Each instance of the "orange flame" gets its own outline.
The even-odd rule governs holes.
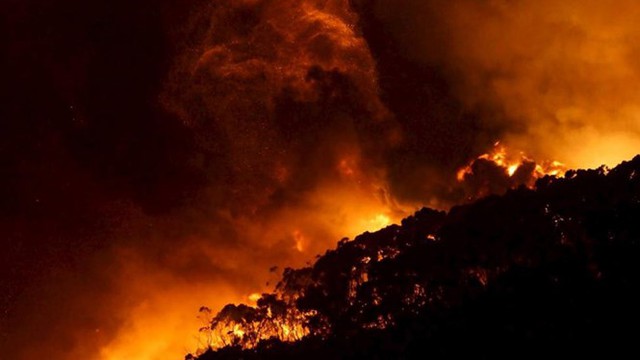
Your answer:
[[[492,151],[479,156],[457,171],[456,177],[458,182],[462,182],[469,176],[474,174],[473,165],[479,160],[485,160],[491,162],[504,170],[508,177],[512,178],[524,164],[536,164],[530,176],[535,180],[547,176],[553,176],[562,177],[568,168],[562,163],[558,161],[546,161],[539,163],[530,158],[523,152],[519,152],[519,156],[514,156],[510,154],[506,147],[499,142],[495,143]]]

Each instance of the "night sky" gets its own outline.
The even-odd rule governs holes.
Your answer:
[[[464,198],[464,191],[455,183],[455,171],[499,141],[540,160],[558,160],[575,168],[615,164],[640,150],[639,96],[640,6],[630,0],[611,5],[602,2],[554,1],[282,0],[108,0],[84,1],[4,0],[0,8],[1,70],[0,143],[0,354],[11,359],[131,358],[150,359],[178,358],[190,350],[199,305],[218,306],[270,288],[281,267],[301,265],[345,237],[395,222],[423,205],[446,209]]]

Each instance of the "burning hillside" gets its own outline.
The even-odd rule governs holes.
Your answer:
[[[472,311],[460,304],[502,284],[518,268],[551,263],[558,258],[587,262],[586,282],[620,288],[604,275],[617,271],[602,253],[619,249],[603,240],[627,222],[624,212],[633,210],[633,200],[621,198],[626,188],[603,189],[619,175],[569,172],[560,181],[546,178],[572,168],[611,166],[640,153],[640,29],[639,1],[529,0],[4,0],[0,9],[1,67],[4,71],[0,115],[0,357],[14,360],[95,358],[101,360],[166,360],[209,345],[235,354],[236,348],[276,351],[280,341],[303,347],[353,339],[383,344],[412,325],[424,330],[425,322],[454,326],[468,317],[428,309]],[[376,230],[340,245],[308,268],[303,267],[341,239]],[[274,293],[270,293],[284,268],[303,268],[287,271]],[[249,306],[223,306],[250,298]],[[604,284],[591,282],[602,271]],[[436,336],[429,326],[423,336]],[[203,326],[200,339],[192,333]]]
[[[287,268],[274,293],[262,295],[256,306],[226,305],[202,331],[210,338],[213,349],[197,358],[203,360],[216,359],[375,358],[450,357],[467,355],[483,358],[493,356],[533,357],[551,350],[574,355],[602,351],[610,355],[633,349],[634,340],[638,333],[633,326],[639,319],[637,286],[640,282],[640,222],[640,160],[640,156],[611,170],[606,169],[567,171],[565,178],[545,177],[538,180],[534,190],[522,188],[452,209],[447,213],[425,208],[395,225],[340,242],[335,250],[329,250],[311,266],[295,270]]]

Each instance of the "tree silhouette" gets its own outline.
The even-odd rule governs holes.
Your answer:
[[[263,295],[255,308],[239,305],[227,305],[211,322],[211,331],[227,331],[223,347],[202,353],[198,359],[328,359],[455,357],[459,356],[529,358],[548,355],[550,351],[571,357],[636,353],[635,339],[638,335],[640,270],[640,160],[639,156],[609,171],[605,169],[569,171],[564,178],[546,177],[538,180],[534,191],[524,187],[507,191],[503,196],[489,196],[470,204],[456,207],[445,213],[426,208],[403,220],[401,225],[393,225],[374,233],[365,233],[350,241],[345,239],[317,259],[313,265],[302,269],[286,269],[274,293]]]

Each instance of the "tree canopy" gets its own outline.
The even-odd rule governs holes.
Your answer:
[[[207,331],[216,332],[223,344],[200,355],[199,360],[230,359],[328,359],[363,359],[471,356],[487,357],[506,356],[518,358],[547,354],[552,351],[574,356],[602,353],[611,356],[624,351],[639,352],[632,346],[637,335],[640,250],[640,156],[611,170],[605,169],[569,171],[564,178],[546,177],[538,180],[534,189],[520,187],[500,196],[490,196],[470,204],[452,208],[448,213],[424,208],[401,222],[374,233],[365,233],[352,240],[344,239],[306,268],[285,270],[274,292],[262,296],[255,308],[244,305],[228,305],[213,318]]]

